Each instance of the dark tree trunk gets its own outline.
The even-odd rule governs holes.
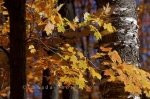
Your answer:
[[[58,0],[58,5],[63,4],[65,5],[60,9],[59,13],[60,13],[62,17],[65,17],[69,20],[73,20],[75,16],[74,2],[74,0]]]
[[[42,94],[42,99],[53,99],[52,94],[53,89],[51,85],[49,83],[49,79],[48,79],[50,76],[50,70],[49,69],[45,69],[43,72],[43,76],[42,87],[43,87]]]
[[[70,92],[71,90],[66,88],[65,86],[62,90],[62,95],[63,99],[71,99],[71,93]]]
[[[26,84],[26,76],[25,69],[26,65],[25,48],[26,44],[25,43],[26,32],[25,19],[25,0],[5,0],[5,5],[8,9],[10,20],[10,99],[24,99],[25,97],[25,92],[24,87]]]
[[[109,3],[111,8],[112,8],[112,12],[110,17],[112,20],[112,25],[116,27],[117,31],[116,33],[103,38],[102,42],[100,42],[100,44],[105,43],[103,44],[108,43],[114,49],[118,51],[123,61],[124,61],[129,64],[134,64],[135,66],[139,66],[139,52],[138,35],[137,20],[136,9],[136,5],[135,0],[98,0],[100,1],[96,3],[100,3],[101,4],[96,4],[100,7],[98,8],[102,8],[102,6],[107,4],[108,3]],[[107,93],[103,94],[103,97],[106,98],[123,99],[121,98],[126,97],[127,94],[123,93],[124,89],[122,84],[106,83],[108,84],[100,86],[100,87],[101,90],[103,86],[105,86],[105,90],[109,90]]]

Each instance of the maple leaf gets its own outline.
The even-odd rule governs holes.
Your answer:
[[[90,16],[91,15],[87,12],[85,12],[84,15],[84,20],[89,20]]]
[[[73,47],[69,47],[68,50],[68,51],[73,53],[74,51],[73,52]]]
[[[141,89],[133,84],[130,84],[125,86],[125,91],[130,92],[137,95],[141,93]]]
[[[70,22],[68,22],[69,27],[74,31],[76,30],[75,26],[73,26],[75,25]]]
[[[96,59],[104,56],[106,55],[103,53],[97,53],[95,55],[91,56],[92,59]]]
[[[57,8],[56,8],[58,12],[64,5],[65,4],[59,4],[61,5],[57,6]]]
[[[73,54],[70,58],[70,61],[74,64],[78,62],[78,60],[76,56],[74,55]]]
[[[67,23],[72,30],[75,31],[75,29],[76,29],[74,24],[70,22],[67,18],[64,18]]]
[[[94,32],[94,36],[96,37],[96,40],[98,40],[102,38],[100,33],[98,32]]]
[[[105,48],[107,47],[102,47],[101,45],[100,50],[104,52],[108,52],[112,50],[113,49],[109,47]]]
[[[34,49],[34,45],[29,45],[29,48],[27,49]]]
[[[67,60],[71,57],[70,56],[66,55],[62,58],[65,60]]]
[[[94,36],[96,37],[96,40],[98,40],[102,38],[101,34],[100,33],[97,28],[92,25],[89,25],[90,29],[90,31],[94,32]]]
[[[114,77],[115,73],[111,70],[113,69],[108,69],[104,70],[104,75],[111,77],[107,80],[110,81],[115,81],[116,79],[115,75]]]
[[[122,60],[117,51],[112,51],[114,52],[109,52],[108,54],[110,58],[114,63],[118,62],[120,65],[122,62]]]
[[[65,28],[64,28],[63,24],[57,24],[57,28],[58,32],[63,32],[64,33],[65,32]]]
[[[50,22],[51,20],[52,24],[55,24],[56,23],[55,18],[55,16],[53,15],[50,16]]]
[[[52,34],[52,30],[53,31],[55,27],[54,24],[53,24],[49,22],[48,23],[45,27],[44,30],[45,30],[47,35],[48,35]]]
[[[116,31],[116,30],[112,25],[111,23],[106,24],[108,23],[104,23],[104,27],[103,25],[104,29],[105,29],[109,32],[112,33]]]
[[[108,2],[105,7],[104,5],[103,8],[104,12],[107,16],[107,13],[108,15],[111,10],[110,4]]]
[[[87,82],[83,76],[84,75],[80,74],[78,80],[76,80],[76,84],[78,85],[80,89],[82,89],[86,86],[86,82]]]
[[[36,53],[36,49],[32,49],[29,51],[33,54]]]
[[[35,49],[34,45],[29,45],[29,48],[28,48],[32,54],[36,53],[36,49]]]
[[[76,23],[79,22],[79,18],[77,16],[72,20]]]
[[[103,25],[103,20],[102,20],[98,18],[97,17],[96,21],[100,27]]]
[[[84,57],[83,53],[79,52],[77,52],[77,54],[80,58],[84,58]]]
[[[80,60],[79,61],[79,68],[83,68],[81,69],[86,70],[87,69],[87,65],[86,61]]]
[[[94,70],[94,69],[90,67],[88,68],[93,78],[97,77],[95,78],[100,79],[101,79],[101,75]]]

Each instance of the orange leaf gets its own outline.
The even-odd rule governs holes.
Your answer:
[[[100,49],[104,52],[108,52],[112,50],[112,48],[108,47],[109,48],[103,47],[101,45]]]
[[[114,52],[109,52],[108,54],[111,60],[115,63],[117,63],[121,64],[122,62],[122,60],[117,51],[112,51]]]

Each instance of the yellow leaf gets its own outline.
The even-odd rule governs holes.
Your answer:
[[[75,25],[72,23],[66,18],[64,18],[64,19],[69,26],[74,32],[75,30]]]
[[[56,8],[58,12],[64,5],[65,4],[59,4],[61,5],[57,6],[57,8]]]
[[[34,45],[29,45],[29,48],[27,49],[34,49]]]
[[[98,40],[102,38],[100,32],[94,32],[94,36],[96,37],[96,40]]]
[[[87,65],[86,61],[80,60],[79,63],[79,68],[83,68],[81,69],[85,70],[87,69]]]
[[[93,78],[97,77],[95,78],[100,79],[101,79],[101,75],[94,70],[94,69],[90,67],[88,68]]]
[[[61,24],[57,24],[57,28],[58,32],[65,32],[65,29],[63,25]]]
[[[29,51],[33,54],[36,53],[36,49],[32,49]]]
[[[103,30],[102,32],[101,30],[101,35],[104,36],[110,35],[111,34],[115,32],[108,32],[108,30]]]
[[[79,78],[80,79],[76,80],[76,84],[78,85],[80,89],[82,89],[86,86],[86,82],[87,82],[83,76],[83,74],[82,76],[80,73]]]
[[[50,19],[52,23],[53,24],[57,23],[55,21],[55,16],[53,14],[51,17],[50,15]]]
[[[111,12],[111,8],[108,2],[105,7],[104,5],[103,8],[105,14],[109,14],[110,10]]]
[[[62,59],[67,60],[70,58],[68,55],[67,55],[66,54],[64,58]]]
[[[79,52],[77,52],[77,53],[80,58],[84,58],[84,57],[83,53]]]
[[[92,25],[89,25],[90,29],[90,31],[94,32],[94,35],[96,38],[98,40],[102,38],[100,33],[98,29]]]
[[[84,20],[88,20],[90,15],[88,12],[85,12],[84,15]]]
[[[101,20],[98,18],[97,17],[96,21],[100,27],[102,26],[103,22],[103,20]]]
[[[139,94],[141,94],[141,89],[133,84],[130,84],[125,86],[125,91],[138,95]]]
[[[46,24],[44,31],[45,30],[47,35],[48,35],[52,34],[52,30],[53,31],[55,26],[53,25],[55,24],[53,24],[49,22],[48,22],[47,26]]]
[[[61,24],[63,24],[63,19],[59,13],[57,11],[57,16],[56,14],[55,19],[56,23]]]
[[[70,61],[74,63],[77,63],[78,61],[76,56],[74,55],[73,54],[70,58]]]
[[[79,18],[77,16],[72,20],[76,23],[79,22]]]
[[[69,47],[68,50],[70,52],[74,52],[73,49],[73,47]]]
[[[96,59],[104,56],[106,54],[102,53],[96,53],[95,55],[91,56],[92,59]]]
[[[111,33],[115,32],[115,28],[113,27],[111,23],[106,24],[108,23],[104,23],[104,27],[103,25],[104,29],[105,29],[109,32]]]
[[[28,48],[32,54],[36,53],[36,49],[35,49],[34,45],[29,45],[29,48]]]
[[[69,27],[74,31],[75,31],[75,27],[74,24],[73,24],[70,22],[68,22]]]

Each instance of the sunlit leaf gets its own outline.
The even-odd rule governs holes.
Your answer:
[[[90,16],[91,15],[87,12],[85,12],[84,15],[84,20],[89,20]]]
[[[109,32],[112,33],[116,31],[116,30],[112,25],[111,23],[104,23],[104,27],[103,25],[104,29],[105,29]]]
[[[79,18],[77,16],[72,20],[77,23],[78,21],[79,23]]]
[[[49,22],[48,23],[45,27],[44,30],[45,30],[47,35],[48,35],[52,34],[52,30],[53,31],[55,26],[53,26],[55,25]]]
[[[117,51],[112,51],[114,52],[109,52],[108,55],[109,55],[111,59],[114,63],[117,62],[120,64],[122,63],[122,60],[120,56]]]
[[[64,5],[65,4],[59,4],[61,5],[57,6],[57,8],[56,8],[58,12]]]

